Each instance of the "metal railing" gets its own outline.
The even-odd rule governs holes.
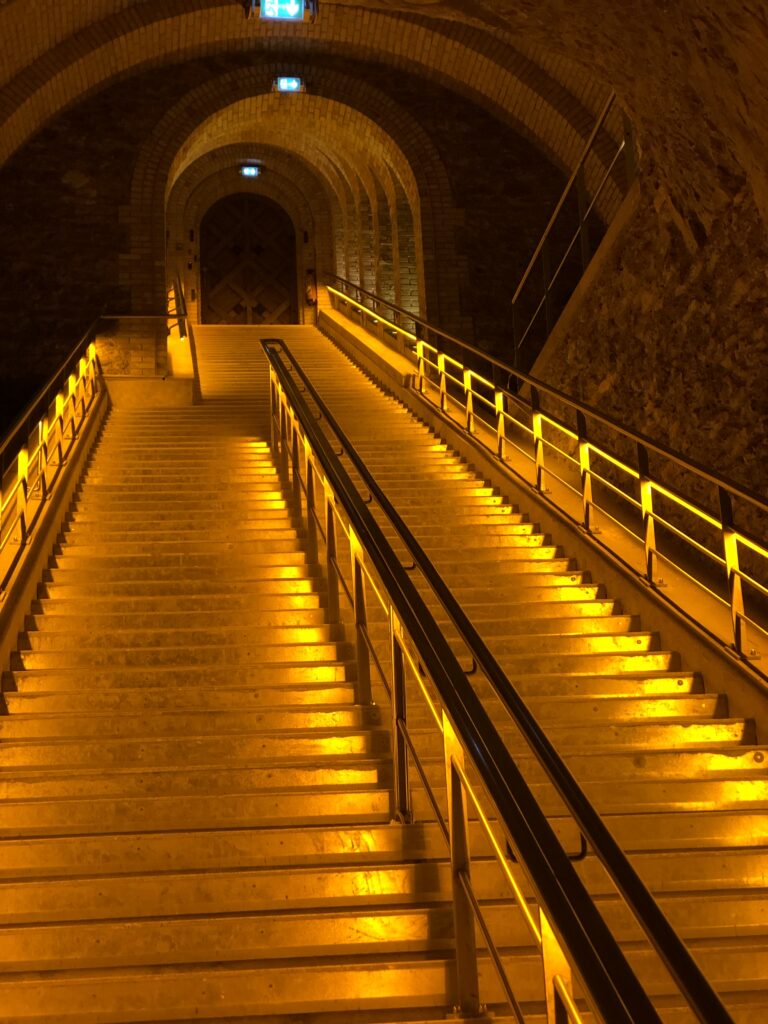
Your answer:
[[[598,229],[595,214],[607,185],[614,179],[621,157],[625,157],[624,188],[626,193],[636,174],[633,134],[630,122],[624,116],[622,141],[605,162],[596,152],[596,142],[607,134],[603,130],[616,103],[616,95],[611,93],[597,119],[561,196],[512,298],[513,348],[513,365],[520,369],[524,364],[531,365],[553,327],[575,286],[576,280],[559,297],[555,292],[559,279],[569,268],[578,280],[586,270],[594,253],[590,232]],[[586,169],[590,156],[600,161],[602,172],[588,191]],[[566,224],[559,227],[565,216],[576,223],[575,231]],[[564,231],[567,240],[556,240],[556,235]],[[542,327],[535,335],[537,324]]]
[[[408,773],[412,764],[421,780],[450,854],[456,945],[456,1011],[468,1016],[482,1012],[475,930],[476,921],[506,999],[517,1021],[524,1024],[525,1015],[472,883],[468,812],[472,809],[541,956],[549,1024],[578,1024],[582,1019],[574,994],[574,974],[591,1009],[607,1024],[649,1024],[660,1019],[603,920],[510,753],[405,568],[400,563],[334,449],[339,442],[373,498],[391,520],[427,580],[447,610],[474,659],[501,698],[513,720],[649,938],[700,1022],[727,1022],[732,1020],[515,690],[302,371],[283,342],[263,342],[270,366],[273,449],[280,454],[284,477],[291,482],[294,505],[306,522],[309,560],[325,564],[330,622],[339,621],[342,596],[352,610],[357,662],[357,699],[364,704],[373,700],[374,673],[390,698],[393,760],[393,800],[396,816],[404,822],[414,819]],[[446,817],[410,727],[413,694],[427,708],[427,719],[442,736]],[[538,907],[531,909],[504,848],[507,841],[535,896]],[[387,624],[387,655],[382,657],[369,629],[375,613]],[[340,559],[341,541],[351,561],[348,583]],[[333,445],[321,428],[324,420],[334,435]],[[309,395],[320,416],[310,409],[304,395]]]
[[[617,557],[665,599],[732,649],[761,675],[759,647],[767,642],[768,546],[754,535],[768,515],[768,500],[620,423],[475,347],[437,329],[412,314],[413,331],[402,326],[403,312],[377,296],[374,310],[370,294],[337,277],[340,288],[328,287],[333,306],[379,337],[397,336],[397,347],[413,359],[416,390],[569,518]],[[696,595],[704,594],[717,606],[729,609],[729,633],[718,634],[706,621]],[[642,570],[628,561],[624,539],[642,546]],[[671,574],[694,586],[672,597],[663,577]]]
[[[56,487],[73,446],[89,416],[101,387],[101,372],[93,339],[101,321],[97,320],[46,385],[33,400],[0,444],[0,602],[4,599],[9,583],[28,547],[30,539],[48,500]]]

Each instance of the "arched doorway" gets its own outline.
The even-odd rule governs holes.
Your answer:
[[[205,213],[200,230],[201,291],[201,323],[247,324],[298,323],[296,244],[294,225],[285,210],[272,200],[262,196],[249,194],[234,194],[219,200]]]

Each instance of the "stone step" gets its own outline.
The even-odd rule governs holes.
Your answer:
[[[290,598],[295,607],[255,607],[243,601],[243,607],[222,606],[221,601],[210,601],[208,609],[194,610],[186,607],[171,611],[95,611],[99,607],[104,608],[106,602],[93,605],[94,611],[83,609],[81,614],[58,614],[48,611],[28,617],[25,629],[43,634],[75,636],[86,632],[101,635],[113,630],[134,633],[153,630],[174,632],[178,630],[221,629],[232,629],[233,621],[238,620],[240,630],[294,627],[320,627],[326,623],[324,608],[319,607],[319,599],[315,596],[304,599]],[[74,612],[75,601],[67,606]],[[108,604],[114,606],[114,598]]]
[[[52,689],[68,692],[97,687],[116,688],[150,688],[192,685],[196,688],[236,685],[253,685],[277,687],[299,683],[341,682],[354,677],[354,672],[349,662],[336,659],[318,659],[313,662],[284,663],[277,665],[238,665],[220,666],[206,665],[154,666],[139,665],[127,666],[80,666],[76,673],[61,669],[37,670],[16,669],[10,674],[18,687],[26,692],[35,691],[48,692]]]
[[[280,626],[263,623],[251,625],[247,622],[236,621],[209,629],[193,626],[169,629],[151,628],[95,629],[90,623],[83,623],[76,630],[55,631],[49,628],[41,631],[30,631],[27,635],[27,645],[21,647],[22,656],[28,650],[42,652],[86,651],[95,647],[158,649],[163,648],[195,648],[215,646],[242,647],[248,645],[259,646],[263,644],[268,646],[324,643],[343,639],[343,628],[322,623],[314,625],[304,623]]]
[[[212,709],[169,711],[158,710],[152,715],[124,712],[116,715],[108,712],[77,715],[50,713],[5,715],[0,717],[0,736],[3,742],[0,752],[0,763],[5,763],[4,756],[14,740],[46,738],[55,741],[77,738],[97,737],[103,739],[110,737],[207,736],[217,739],[229,734],[254,736],[268,734],[278,740],[277,733],[313,731],[363,729],[381,725],[382,713],[378,706],[352,706],[264,708],[257,711]],[[285,744],[291,740],[283,737]]]
[[[348,645],[318,642],[266,645],[248,644],[223,648],[215,645],[178,648],[114,648],[74,649],[67,651],[19,651],[14,657],[12,669],[66,669],[78,671],[89,666],[105,668],[129,667],[144,668],[165,666],[182,668],[192,666],[218,667],[255,666],[259,665],[308,663],[350,658],[352,653]]]

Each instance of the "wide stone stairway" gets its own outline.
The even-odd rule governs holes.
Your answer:
[[[757,1024],[768,1011],[768,951],[765,754],[750,722],[731,718],[718,687],[664,648],[652,624],[640,623],[567,555],[567,538],[549,538],[393,398],[376,387],[314,328],[197,328],[197,354],[203,403],[184,409],[111,409],[4,685],[7,714],[0,719],[0,1021],[258,1021],[262,1024],[400,1024],[442,1020],[453,1006],[453,927],[447,854],[422,792],[415,792],[416,824],[391,823],[390,714],[377,687],[375,706],[359,704],[350,628],[328,622],[324,576],[308,559],[302,530],[269,447],[268,373],[259,338],[278,335],[286,341],[552,738],[740,1024]],[[545,1020],[539,961],[493,859],[483,849],[473,863],[473,882],[494,926],[528,1022]],[[691,1019],[593,856],[576,864],[669,1024]],[[567,848],[576,848],[577,833],[485,683],[476,683]],[[416,711],[413,728],[438,791],[441,754]],[[492,1009],[502,1002],[492,965],[481,955],[481,990]],[[462,649],[437,601],[423,591],[461,656]],[[372,505],[400,554],[396,534]]]

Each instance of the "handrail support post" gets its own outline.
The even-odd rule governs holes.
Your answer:
[[[653,568],[656,549],[655,518],[653,508],[653,484],[650,475],[650,467],[648,451],[644,444],[638,443],[637,448],[641,510],[643,526],[643,535],[645,555],[645,576],[648,582],[653,584],[654,580]]]
[[[464,767],[464,750],[444,709],[442,721],[448,811],[456,964],[456,990],[454,1000],[457,1013],[466,1016],[478,1016],[481,1012],[475,929],[474,909],[462,885],[462,875],[469,881],[470,869],[469,827],[467,799],[462,780],[455,766]]]
[[[587,532],[595,532],[591,526],[591,517],[593,505],[592,482],[592,476],[590,462],[590,447],[587,437],[587,424],[584,412],[578,411],[576,417],[577,423],[579,463],[580,469],[580,479],[583,514],[583,526]]]
[[[372,705],[370,654],[367,643],[367,617],[365,575],[362,564],[363,552],[357,539],[352,533],[350,537],[351,545],[355,634],[357,674],[356,688],[357,694],[357,702],[362,705]]]
[[[569,1014],[556,985],[556,978],[572,998],[572,972],[568,961],[543,909],[539,907],[539,923],[541,938],[541,949],[546,998],[546,1014],[547,1024],[569,1024]]]
[[[407,823],[412,821],[412,816],[408,778],[408,751],[406,741],[402,731],[406,726],[406,706],[405,659],[402,644],[402,625],[397,619],[392,608],[390,608],[390,632],[392,675],[391,698],[392,720],[393,778],[394,816],[399,823]]]
[[[740,654],[744,653],[746,644],[745,609],[739,561],[738,536],[735,527],[732,496],[724,487],[718,487],[722,529],[722,539],[727,577],[729,601],[735,650]]]
[[[474,416],[474,407],[472,385],[472,370],[464,367],[463,374],[463,383],[465,403],[465,427],[468,433],[473,434],[475,429]]]

